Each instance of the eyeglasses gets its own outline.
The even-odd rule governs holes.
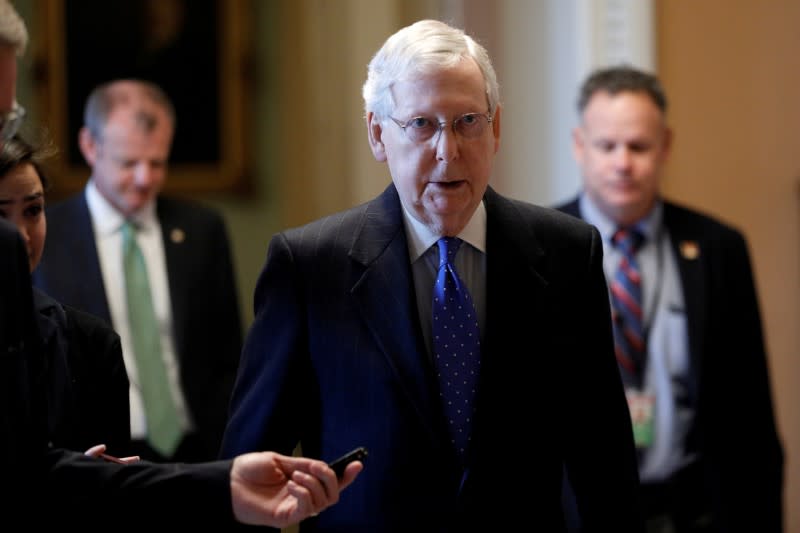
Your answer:
[[[13,138],[18,131],[26,115],[26,110],[16,102],[13,103],[12,109],[5,113],[0,114],[0,137],[3,141],[7,141]]]
[[[404,132],[409,141],[420,144],[424,143],[435,137],[437,142],[439,133],[448,125],[447,121],[442,122],[425,116],[419,116],[412,118],[405,123],[395,118],[390,116],[391,120],[395,122]],[[465,139],[472,139],[480,137],[484,132],[486,128],[493,120],[489,112],[485,113],[467,113],[453,120],[452,127],[454,133]]]

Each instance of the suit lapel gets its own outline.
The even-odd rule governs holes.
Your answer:
[[[368,206],[349,255],[353,261],[363,265],[362,273],[354,279],[351,291],[361,317],[385,356],[407,398],[435,442],[442,442],[441,408],[433,391],[436,390],[420,328],[407,242],[403,226],[402,209],[395,187],[391,186]]]
[[[536,269],[544,254],[533,228],[526,219],[522,218],[513,202],[500,196],[490,188],[484,197],[487,213],[487,286],[486,329],[482,351],[481,374],[476,403],[478,411],[474,427],[473,441],[480,441],[483,416],[495,416],[500,412],[513,412],[516,406],[491,405],[487,410],[488,404],[498,397],[497,392],[508,385],[508,372],[515,373],[534,361],[536,355],[529,352],[541,343],[531,341],[531,331],[546,326],[545,303],[547,299],[547,279]],[[518,302],[525,302],[524,307]]]
[[[497,194],[490,187],[485,194],[487,214],[487,337],[490,333],[494,341],[495,330],[500,328],[501,324],[490,321],[494,317],[505,317],[510,314],[508,309],[515,309],[514,302],[526,301],[525,320],[530,320],[532,315],[537,317],[544,309],[543,305],[547,283],[546,277],[537,270],[537,266],[544,256],[544,252],[536,236],[535,230],[529,222],[520,216],[516,207],[513,203]]]
[[[706,253],[708,244],[697,230],[690,225],[671,204],[664,202],[664,223],[670,234],[672,250],[677,261],[684,299],[688,336],[689,340],[688,344],[692,384],[692,388],[696,393],[701,377],[702,364],[700,360],[703,346],[707,319],[707,302],[704,297],[704,273],[706,269]]]
[[[69,233],[75,237],[70,239],[72,245],[60,247],[71,255],[69,260],[65,257],[60,257],[54,264],[54,269],[60,264],[72,264],[82,284],[78,291],[69,288],[71,281],[64,280],[64,291],[68,296],[68,300],[73,306],[94,314],[106,320],[108,324],[112,324],[111,315],[102,275],[97,247],[94,236],[94,231],[85,194],[80,194],[75,197],[75,201],[65,205],[66,216],[60,217],[60,222],[68,225],[74,223],[74,229]]]
[[[191,268],[191,259],[184,244],[187,236],[187,230],[179,223],[179,218],[173,205],[167,200],[158,198],[156,211],[161,228],[171,306],[174,337],[178,343],[182,343],[182,339],[187,338],[186,325],[186,318],[187,314],[186,303],[193,299],[186,296],[190,289],[188,283],[189,277],[184,274]],[[184,346],[178,345],[176,349],[178,357],[184,352]]]

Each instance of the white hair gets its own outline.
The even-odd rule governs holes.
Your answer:
[[[23,55],[28,41],[28,33],[25,23],[9,0],[0,0],[0,43],[13,47],[18,55]]]
[[[487,103],[491,112],[499,105],[499,87],[496,74],[486,49],[463,31],[438,20],[421,20],[398,31],[387,39],[383,46],[373,57],[368,66],[368,74],[362,90],[366,113],[373,112],[379,120],[388,117],[394,109],[391,87],[395,82],[409,79],[432,70],[451,67],[467,57],[473,59],[481,70],[486,86]]]

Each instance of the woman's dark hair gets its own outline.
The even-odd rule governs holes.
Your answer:
[[[28,163],[32,165],[39,176],[42,186],[46,192],[49,188],[50,184],[44,168],[44,161],[54,154],[55,150],[48,146],[35,144],[24,139],[18,134],[11,139],[5,142],[0,153],[0,180],[13,169],[24,163]]]

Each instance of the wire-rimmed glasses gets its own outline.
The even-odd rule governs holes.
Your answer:
[[[409,141],[419,144],[425,143],[434,138],[438,139],[439,134],[446,126],[451,125],[455,134],[465,139],[479,138],[494,119],[488,111],[487,113],[467,113],[455,119],[450,123],[446,121],[441,122],[433,118],[422,116],[416,116],[404,122],[390,116],[391,120],[403,130]]]

